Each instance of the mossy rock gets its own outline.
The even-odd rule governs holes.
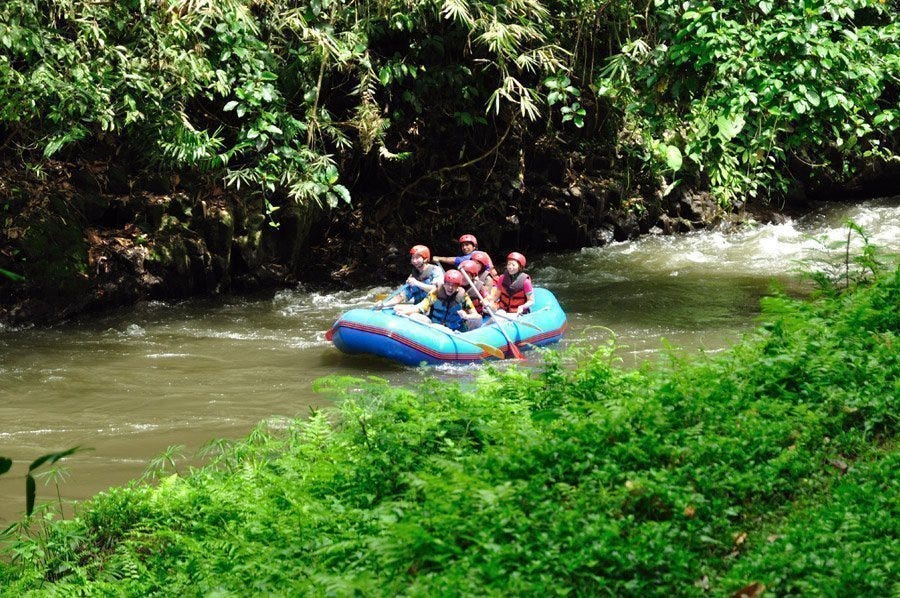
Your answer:
[[[148,262],[158,267],[152,268],[162,275],[162,270],[168,270],[173,272],[180,276],[185,276],[191,271],[191,259],[183,238],[173,235],[163,237],[156,240],[148,256]]]
[[[207,217],[203,218],[197,227],[205,240],[208,250],[215,255],[224,256],[229,256],[235,229],[234,219],[231,213],[225,209],[218,209],[210,212]]]
[[[69,210],[67,205],[62,199],[51,199],[49,208],[30,217],[19,244],[20,252],[19,257],[28,286],[38,292],[47,293],[62,296],[86,292],[91,283],[88,273],[87,244],[83,236],[81,219]]]

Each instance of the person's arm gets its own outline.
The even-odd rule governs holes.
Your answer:
[[[451,257],[433,256],[431,261],[437,264],[445,264],[451,266],[455,266],[455,261],[454,263],[455,258]]]
[[[414,304],[408,304],[398,305],[395,309],[395,313],[402,315],[409,315],[417,313],[426,314],[435,300],[436,300],[436,293],[430,293],[418,303]]]
[[[428,314],[432,306],[437,299],[437,295],[436,291],[432,291],[423,299],[419,302],[416,306],[418,312],[424,314]]]
[[[530,277],[525,280],[523,289],[526,295],[526,302],[517,308],[517,313],[520,314],[524,313],[531,308],[534,304],[534,296],[533,287]]]
[[[375,309],[381,309],[402,303],[406,303],[408,300],[408,296],[406,292],[406,285],[399,288],[386,297],[385,299],[377,301],[374,306]]]
[[[463,296],[462,307],[458,312],[459,316],[465,319],[473,319],[481,317],[477,312],[471,299],[469,295],[467,294]]]
[[[503,274],[501,277],[495,280],[489,292],[483,295],[485,298],[485,306],[494,312],[497,308],[497,301],[500,296],[500,289],[501,281]]]
[[[435,266],[430,277],[425,281],[421,281],[412,276],[408,279],[408,284],[412,284],[428,293],[436,291],[443,283],[444,270],[439,266]]]
[[[525,312],[531,308],[535,304],[533,291],[532,293],[526,293],[527,300],[524,304],[520,305],[517,309],[517,313],[521,314]]]

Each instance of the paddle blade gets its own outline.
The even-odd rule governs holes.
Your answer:
[[[335,328],[331,328],[326,332],[325,336],[326,340],[331,341],[332,341],[333,337],[335,333]]]
[[[520,360],[525,360],[525,357],[521,351],[514,342],[509,342],[508,345],[510,352],[515,359]]]
[[[501,360],[505,358],[504,353],[499,349],[490,345],[482,343],[473,343],[491,356]]]

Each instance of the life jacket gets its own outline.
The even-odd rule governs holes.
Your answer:
[[[472,279],[474,287],[468,287],[467,292],[475,308],[479,315],[483,315],[484,306],[479,296],[487,297],[490,293],[493,284],[486,284],[486,280],[490,280],[489,272],[485,271]]]
[[[426,264],[420,273],[414,267],[411,276],[424,283],[432,283],[435,277],[444,270],[433,264]],[[404,284],[405,294],[411,303],[417,303],[423,299],[429,292],[413,285]]]
[[[530,279],[526,273],[520,272],[513,281],[507,272],[501,277],[501,284],[499,288],[500,294],[498,301],[498,308],[502,309],[508,313],[512,313],[516,312],[517,308],[527,302],[527,297],[524,288],[526,280]]]
[[[432,322],[443,325],[453,330],[462,330],[464,326],[464,321],[457,312],[462,309],[466,291],[459,287],[452,295],[447,295],[442,284],[437,291],[437,300],[432,304],[429,316]]]

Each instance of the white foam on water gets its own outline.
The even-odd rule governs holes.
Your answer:
[[[900,206],[872,204],[853,205],[845,214],[831,215],[828,223],[815,214],[800,220],[789,219],[779,224],[747,225],[731,232],[699,231],[676,235],[643,237],[632,242],[615,243],[599,248],[586,248],[574,257],[590,280],[605,282],[611,271],[623,273],[628,277],[636,276],[641,272],[667,273],[671,276],[694,274],[706,275],[720,273],[732,275],[776,276],[796,271],[809,262],[839,258],[846,251],[849,229],[846,223],[850,219],[862,228],[871,243],[880,247],[887,253],[900,252]],[[851,253],[860,251],[863,245],[862,237],[854,232],[849,235]],[[558,277],[566,278],[567,272]]]
[[[132,324],[127,327],[125,331],[125,335],[132,337],[142,337],[146,336],[147,332],[144,328],[137,324]]]

